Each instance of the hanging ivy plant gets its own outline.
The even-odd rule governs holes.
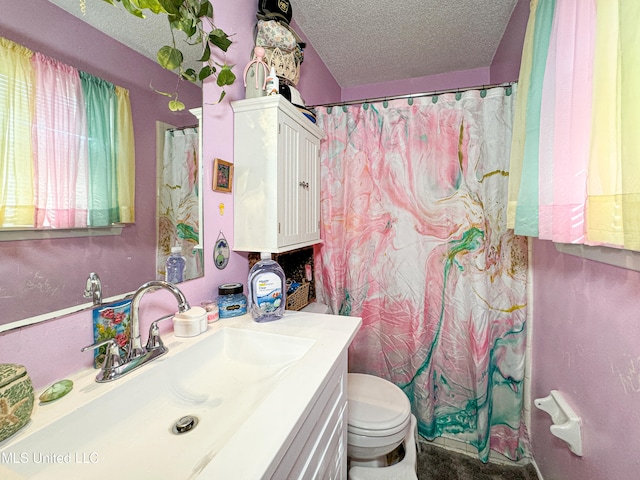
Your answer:
[[[120,3],[129,13],[143,19],[147,10],[155,15],[167,15],[170,30],[172,35],[172,44],[164,46],[157,52],[157,59],[160,65],[169,70],[177,72],[180,78],[196,83],[212,76],[216,77],[216,82],[222,89],[218,102],[225,97],[225,86],[232,85],[235,81],[236,77],[232,70],[232,65],[215,63],[211,57],[212,49],[217,49],[223,52],[227,51],[232,42],[227,33],[216,27],[213,21],[213,6],[209,0],[102,0],[113,5]],[[192,44],[202,44],[202,53],[198,61],[204,64],[197,73],[193,68],[183,68],[184,55],[176,44],[176,31],[182,31],[187,37],[187,41]],[[186,106],[178,100],[178,85],[173,93],[156,91],[171,98],[169,108],[173,111],[183,110]],[[208,31],[204,31],[205,23],[209,27]]]

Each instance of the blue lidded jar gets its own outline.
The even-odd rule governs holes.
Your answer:
[[[218,295],[217,300],[219,311],[219,317],[220,319],[233,317],[243,315],[247,313],[247,298],[243,292],[243,283],[226,283],[228,284],[223,284],[218,287]]]

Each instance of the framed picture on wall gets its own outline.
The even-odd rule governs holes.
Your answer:
[[[213,177],[213,190],[215,191],[232,192],[233,164],[218,158],[214,158]]]

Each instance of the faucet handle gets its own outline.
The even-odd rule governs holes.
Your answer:
[[[114,338],[109,338],[104,340],[82,348],[81,351],[84,352],[88,350],[93,350],[102,346],[107,345],[107,351],[105,355],[105,358],[102,364],[102,369],[96,378],[99,381],[110,379],[116,375],[115,369],[122,364],[119,347]]]
[[[148,340],[146,346],[146,351],[149,352],[155,350],[161,350],[165,352],[167,351],[160,336],[158,324],[160,321],[172,318],[175,314],[172,313],[164,316],[153,321],[150,326]]]

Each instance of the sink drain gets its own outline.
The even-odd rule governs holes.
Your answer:
[[[195,428],[198,423],[198,418],[192,415],[188,415],[181,418],[175,422],[171,429],[172,433],[177,434],[183,434],[188,432]]]

